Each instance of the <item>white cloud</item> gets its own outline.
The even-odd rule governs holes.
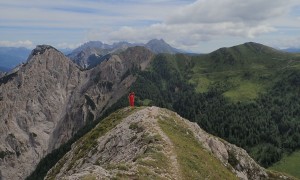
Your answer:
[[[238,0],[199,0],[194,3],[182,8],[169,17],[167,20],[168,23],[176,24],[197,23],[212,23],[229,22],[233,22],[240,23],[240,22],[252,24],[253,23],[255,24],[274,17],[280,16],[287,12],[290,0],[283,1],[281,0],[263,0],[265,1],[257,0],[244,1]]]
[[[289,13],[293,6],[300,5],[299,0],[252,0],[248,1],[238,0],[199,0],[192,2],[192,0],[158,0],[152,1],[148,0],[144,1],[133,0],[107,1],[91,1],[77,0],[71,1],[47,0],[43,1],[35,0],[30,0],[26,1],[20,0],[13,0],[15,1],[0,2],[0,26],[9,27],[13,27],[13,34],[11,29],[7,28],[0,29],[0,34],[5,37],[10,36],[15,40],[15,34],[28,38],[37,43],[43,43],[43,41],[57,45],[58,48],[74,48],[82,42],[90,40],[100,40],[107,43],[119,41],[140,42],[145,42],[154,38],[163,38],[173,46],[196,51],[203,42],[221,42],[239,38],[245,41],[251,39],[256,42],[262,36],[271,32],[275,34],[279,26],[300,26],[297,17],[290,18]],[[18,33],[19,26],[22,32]]]
[[[145,42],[150,39],[155,38],[163,38],[172,45],[186,49],[192,48],[196,48],[199,43],[230,37],[238,37],[246,39],[253,39],[261,35],[277,31],[276,23],[268,23],[288,14],[293,0],[281,1],[283,0],[253,0],[249,1],[231,0],[198,0],[192,4],[176,8],[160,23],[153,24],[145,27],[134,27],[124,26],[116,30],[114,29],[103,29],[93,30],[88,33],[87,38],[89,40],[99,39],[108,42],[123,40],[134,42]]]
[[[150,39],[157,38],[163,38],[172,45],[176,47],[181,47],[187,50],[191,50],[191,46],[195,46],[192,48],[196,48],[196,45],[202,42],[208,41],[220,38],[225,36],[238,37],[242,37],[253,38],[264,33],[275,31],[276,30],[272,26],[264,25],[258,25],[254,27],[249,26],[243,23],[238,23],[222,22],[224,23],[202,24],[170,24],[160,23],[152,25],[148,27],[140,28],[127,27],[123,27],[115,31],[108,30],[104,31],[103,29],[98,31],[93,31],[88,34],[88,40],[92,40],[99,39],[105,42],[125,41],[136,42],[145,42]],[[197,51],[197,48],[192,50]]]
[[[0,41],[0,46],[5,47],[23,47],[32,48],[34,47],[33,42],[29,41],[31,40],[26,40],[24,41],[14,41],[16,42],[10,41]]]
[[[74,49],[78,47],[84,43],[72,43],[74,44],[70,43],[62,42],[64,43],[60,43],[55,46],[59,49],[63,49],[67,48],[70,49]]]
[[[295,37],[293,38],[282,38],[275,40],[276,41],[272,43],[276,46],[276,47],[281,49],[290,48],[300,48],[300,37]]]

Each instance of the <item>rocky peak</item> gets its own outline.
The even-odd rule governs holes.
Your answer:
[[[152,52],[157,53],[168,53],[173,54],[182,52],[182,51],[175,48],[174,48],[167,43],[162,39],[158,40],[159,39],[154,39],[150,40],[146,45],[145,43],[145,47],[151,50]]]
[[[64,59],[65,58],[64,54],[55,48],[49,45],[37,45],[35,49],[32,50],[30,55],[29,55],[27,59],[27,63],[37,58],[33,58],[36,56],[44,56],[38,59],[45,60],[53,60],[53,58],[49,58],[49,56],[54,56],[52,55],[59,56],[60,59]]]
[[[52,49],[58,52],[59,52],[57,49],[49,45],[37,45],[35,49],[32,50],[31,55],[32,56],[43,54],[46,50],[48,50]]]

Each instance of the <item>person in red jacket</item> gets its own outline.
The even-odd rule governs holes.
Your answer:
[[[135,93],[134,92],[130,92],[128,98],[129,98],[129,102],[131,107],[134,107],[134,103]]]

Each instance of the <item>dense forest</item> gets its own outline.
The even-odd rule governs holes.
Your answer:
[[[163,54],[154,59],[151,70],[139,73],[138,79],[131,90],[135,91],[138,98],[138,105],[154,105],[174,110],[182,116],[197,123],[208,132],[225,139],[230,142],[242,147],[248,151],[257,162],[266,167],[281,159],[283,154],[292,152],[300,147],[300,71],[294,70],[285,71],[281,74],[282,78],[271,88],[265,93],[261,94],[258,98],[253,101],[247,102],[231,102],[222,95],[226,87],[223,82],[215,83],[206,93],[197,93],[194,86],[185,79],[187,75],[177,70]],[[123,97],[123,103],[127,98]]]

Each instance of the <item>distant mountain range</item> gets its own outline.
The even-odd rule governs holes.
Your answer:
[[[9,68],[0,66],[0,72],[6,72],[10,70]]]
[[[63,48],[58,50],[60,51],[64,54],[66,55],[71,53],[73,50],[74,49],[67,48]]]
[[[185,51],[177,49],[171,46],[162,39],[158,40],[159,39],[153,39],[148,42],[149,43],[143,44],[134,43],[124,42],[126,41],[115,43],[111,45],[103,43],[100,41],[90,41],[73,50],[68,56],[72,61],[76,63],[80,66],[85,69],[89,69],[94,67],[98,64],[102,62],[103,60],[107,59],[108,55],[111,54],[118,53],[123,51],[130,47],[138,46],[142,46],[145,47],[151,51],[156,54],[163,53],[174,54],[178,53],[182,53]]]
[[[280,49],[283,51],[293,53],[300,53],[300,48],[288,48],[284,49]]]
[[[21,63],[26,61],[29,54],[30,54],[31,50],[28,49],[23,47],[17,47],[19,48],[11,47],[0,47],[0,71],[8,71]]]

